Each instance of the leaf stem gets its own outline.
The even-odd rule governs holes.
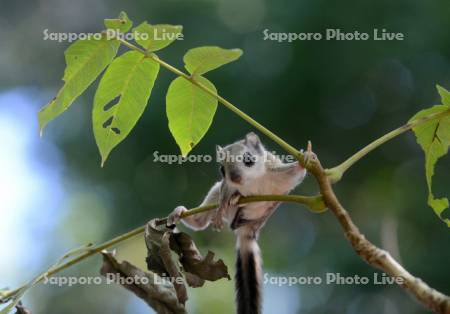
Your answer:
[[[83,252],[68,261],[51,268],[45,273],[46,277],[50,277],[76,264],[93,255],[97,254],[106,249],[114,246],[129,239],[141,234],[145,231],[145,225],[136,228],[96,246],[89,248],[83,249]],[[312,196],[290,195],[254,195],[256,196],[243,197],[239,199],[239,204],[249,203],[253,202],[270,201],[288,202],[302,204],[308,207],[311,212],[318,213],[324,212],[326,210],[326,206],[322,199],[321,195]],[[16,289],[7,291],[0,293],[0,303],[5,303],[22,291],[22,289],[29,284],[26,284]],[[218,204],[207,205],[193,208],[183,214],[182,218],[217,208]],[[44,277],[40,277],[35,283],[43,282]],[[71,251],[71,256],[74,251]]]
[[[347,170],[357,162],[369,153],[378,147],[392,139],[414,128],[415,127],[435,119],[438,119],[448,115],[450,115],[450,110],[432,114],[428,116],[424,117],[411,121],[396,129],[388,133],[367,145],[342,163],[341,164],[330,169],[325,170],[328,177],[333,184],[339,181]]]

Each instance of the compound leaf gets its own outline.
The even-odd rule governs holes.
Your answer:
[[[113,148],[126,138],[133,128],[146,108],[153,86],[159,71],[159,64],[149,58],[138,52],[130,51],[115,59],[109,67],[102,78],[94,98],[93,117],[93,126],[96,142],[102,158],[102,166]]]

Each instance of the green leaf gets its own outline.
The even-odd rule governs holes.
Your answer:
[[[63,79],[65,83],[53,100],[40,110],[38,117],[40,129],[42,134],[43,129],[49,122],[57,117],[70,107],[74,100],[84,92],[87,88],[111,62],[115,56],[119,46],[119,42],[115,40],[97,39],[92,38],[87,40],[79,40],[72,44],[65,52],[66,67]]]
[[[442,103],[442,104],[450,106],[450,92],[448,91],[444,88],[439,85],[436,85],[436,87],[441,97]]]
[[[104,19],[104,24],[106,28],[115,30],[119,30],[120,32],[125,33],[129,31],[133,24],[133,23],[128,17],[126,13],[122,11],[121,13],[120,11],[119,17],[115,19]]]
[[[166,97],[166,110],[169,123],[169,128],[179,147],[183,156],[186,156],[192,149],[202,138],[206,133],[212,122],[218,103],[217,99],[182,77],[179,77],[170,84]],[[200,83],[217,93],[215,86],[204,77],[200,76],[196,78]]]
[[[213,46],[205,46],[191,49],[185,54],[183,60],[185,64],[187,71],[193,75],[201,75],[233,61],[237,60],[243,53],[241,49],[224,49],[219,47]]]
[[[450,116],[446,115],[419,125],[413,128],[418,144],[421,146],[425,153],[425,168],[427,184],[429,193],[428,198],[428,204],[443,221],[450,227],[450,219],[446,218],[444,219],[441,215],[445,209],[449,207],[449,202],[447,198],[435,198],[432,192],[432,180],[434,173],[434,168],[437,161],[443,156],[447,154],[450,143]],[[450,110],[450,105],[436,105],[431,108],[423,110],[417,113],[409,122],[434,114]],[[439,90],[444,104],[449,100],[444,97],[448,97],[448,93],[445,89],[441,88]]]
[[[102,78],[94,98],[93,117],[93,126],[96,142],[102,158],[102,166],[113,148],[126,138],[133,128],[146,108],[148,100],[159,70],[159,64],[149,58],[138,52],[130,51],[115,59],[109,67]]]
[[[173,42],[178,39],[182,39],[182,26],[178,25],[159,24],[155,25],[148,24],[147,22],[143,22],[133,30],[135,41],[141,46],[145,49],[149,51],[156,51],[164,48],[169,45]]]

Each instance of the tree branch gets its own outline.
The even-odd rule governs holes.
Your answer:
[[[112,247],[131,238],[144,233],[145,229],[145,225],[134,229],[96,246],[85,248],[79,254],[69,261],[61,263],[56,266],[52,267],[45,273],[46,277],[50,277],[82,261],[91,256],[99,253],[104,250]],[[326,210],[325,204],[320,195],[314,196],[286,195],[254,195],[256,196],[240,197],[239,204],[249,203],[253,202],[270,201],[291,202],[305,205],[313,212],[320,213]],[[14,298],[26,286],[29,284],[26,284],[16,289],[7,291],[0,293],[0,303],[5,303]],[[183,214],[182,218],[217,208],[219,204],[211,204],[204,206],[193,208]],[[40,277],[33,283],[39,283],[43,281],[44,277]],[[161,223],[165,223],[166,218],[159,221]],[[70,254],[73,255],[73,249]]]
[[[333,191],[331,184],[340,180],[345,172],[355,163],[377,147],[418,125],[448,114],[450,111],[433,115],[412,121],[397,129],[392,131],[363,148],[340,165],[331,169],[324,170],[316,157],[311,164],[305,161],[305,156],[283,140],[226,100],[195,80],[195,79],[161,60],[155,55],[141,49],[125,41],[118,39],[127,47],[145,54],[173,73],[186,79],[217,99],[228,108],[278,144],[286,151],[296,157],[302,165],[307,167],[317,180],[326,206],[332,210],[343,228],[346,236],[358,255],[369,264],[381,270],[394,277],[400,277],[404,279],[403,287],[411,292],[422,304],[439,313],[450,314],[450,301],[449,297],[430,287],[425,283],[412,275],[397,262],[388,252],[377,247],[365,238],[353,222],[350,216],[340,203]],[[191,214],[203,211],[195,208]]]
[[[444,294],[434,289],[429,286],[419,278],[414,276],[410,273],[401,265],[386,251],[376,246],[368,240],[365,237],[354,223],[349,214],[340,203],[333,190],[330,180],[317,157],[313,153],[313,157],[308,165],[308,169],[317,180],[324,201],[327,207],[331,210],[338,220],[341,225],[348,240],[358,255],[366,262],[370,265],[383,271],[389,275],[396,278],[403,278],[401,286],[405,289],[411,292],[417,300],[430,309],[438,313],[446,314],[450,314],[450,298]]]

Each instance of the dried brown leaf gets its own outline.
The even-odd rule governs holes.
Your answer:
[[[214,281],[223,278],[230,278],[227,267],[221,259],[214,261],[214,253],[209,251],[205,257],[202,256],[192,238],[185,233],[176,232],[172,229],[158,223],[158,220],[154,219],[147,224],[145,238],[148,251],[147,263],[149,270],[154,271],[160,274],[169,274],[170,277],[179,276],[184,272],[184,277],[189,286],[194,287],[199,287],[203,285],[205,280]],[[172,252],[177,253],[177,261],[173,256]],[[169,240],[169,246],[166,244]]]
[[[183,266],[184,270],[195,275],[196,275],[202,279],[210,281],[215,281],[224,278],[231,279],[228,273],[227,267],[222,259],[214,261],[215,254],[209,250],[204,258],[199,251],[192,238],[187,233],[172,233],[171,244],[173,249],[180,257],[180,261]]]
[[[125,288],[129,290],[142,299],[158,313],[163,314],[182,314],[186,313],[184,305],[178,301],[177,294],[173,285],[170,281],[164,279],[152,272],[146,272],[126,261],[118,262],[112,253],[102,252],[103,258],[103,264],[100,272],[103,276],[111,278],[112,277]]]

